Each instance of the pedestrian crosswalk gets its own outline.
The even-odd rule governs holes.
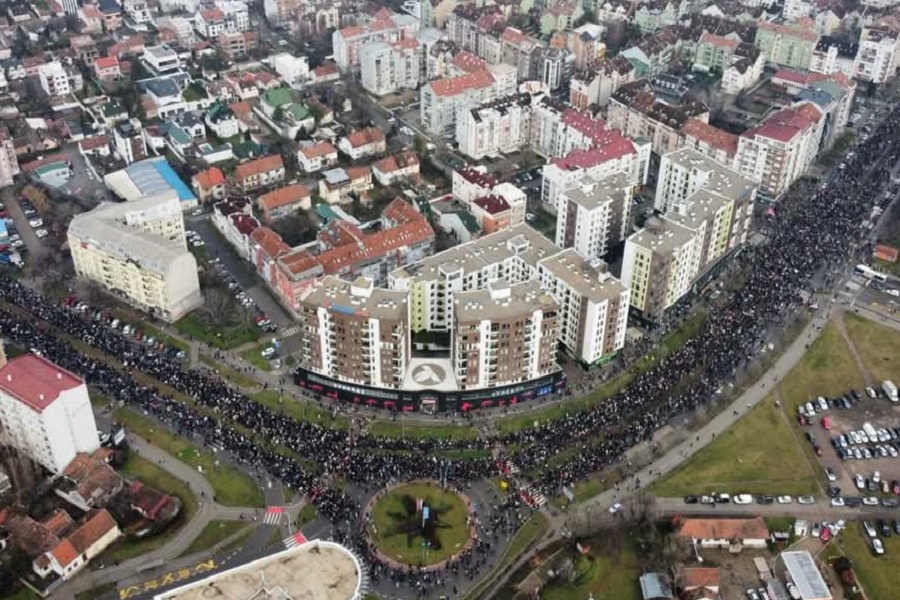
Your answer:
[[[299,530],[298,531],[282,541],[286,549],[289,549],[303,544],[307,542],[305,535]]]
[[[263,523],[272,525],[276,525],[280,524],[285,513],[285,506],[269,506],[266,510],[263,520]]]
[[[285,339],[295,335],[300,332],[300,326],[296,325],[285,329],[283,329],[279,332],[279,336],[281,339]]]
[[[519,467],[509,460],[503,457],[497,459],[497,465],[501,473],[505,476],[510,476],[515,475],[520,473]]]
[[[526,485],[520,489],[520,494],[523,500],[528,504],[536,508],[539,508],[545,505],[547,501],[546,497],[537,489],[530,485]]]

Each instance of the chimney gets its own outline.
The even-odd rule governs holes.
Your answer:
[[[8,361],[5,351],[5,345],[2,339],[0,339],[0,368],[6,365]]]

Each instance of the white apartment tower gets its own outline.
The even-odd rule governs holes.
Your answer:
[[[565,248],[574,248],[579,254],[590,259],[602,257],[616,244],[624,240],[630,230],[631,217],[630,212],[633,195],[632,181],[624,172],[616,172],[598,180],[586,177],[576,186],[564,192],[560,197],[557,216],[556,245]]]

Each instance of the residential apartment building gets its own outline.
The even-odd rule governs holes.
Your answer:
[[[809,70],[820,74],[829,75],[840,72],[849,78],[854,78],[857,58],[860,48],[860,43],[851,43],[841,38],[830,36],[822,36],[819,40],[814,51],[810,65]]]
[[[900,35],[887,27],[864,27],[859,40],[859,47],[854,68],[853,77],[859,80],[878,84],[883,83],[895,75],[900,64]]]
[[[681,128],[682,140],[680,146],[692,149],[724,165],[731,165],[737,153],[739,136],[716,127],[698,119],[689,119]]]
[[[3,423],[3,442],[13,447],[55,475],[63,471],[79,452],[91,453],[99,448],[99,439],[86,384],[81,378],[38,355],[30,353],[9,360],[0,348],[0,417]]]
[[[311,192],[307,187],[301,184],[292,184],[262,195],[257,200],[257,205],[262,213],[264,221],[269,222],[290,215],[298,210],[311,210]]]
[[[338,156],[337,151],[332,144],[323,141],[309,144],[301,147],[297,152],[298,164],[305,173],[313,173],[337,164],[338,160]]]
[[[141,59],[150,69],[154,74],[158,75],[180,71],[181,67],[181,62],[177,52],[167,45],[145,46]]]
[[[805,102],[796,106],[783,109],[771,114],[764,122],[741,135],[738,141],[738,148],[733,167],[743,175],[759,183],[759,196],[766,201],[777,201],[813,162],[818,152],[823,125],[822,112],[811,103]]]
[[[332,36],[334,59],[341,71],[358,73],[363,55],[362,46],[372,42],[380,42],[393,43],[405,38],[414,38],[418,28],[418,20],[408,15],[398,14],[391,14],[387,11],[382,11],[377,14],[375,18],[370,21],[349,27],[336,30]]]
[[[14,184],[13,178],[20,172],[13,139],[8,129],[4,127],[0,127],[0,187],[4,187]]]
[[[818,143],[817,153],[826,150],[846,131],[856,89],[856,82],[839,72],[828,75],[810,72],[799,72],[780,70],[772,78],[773,84],[782,85],[798,102],[807,101],[819,108],[823,115],[821,122],[821,136]]]
[[[631,212],[633,184],[631,178],[623,172],[616,172],[599,179],[585,178],[574,187],[563,192],[558,201],[556,232],[556,245],[565,248],[573,248],[581,255],[589,259],[605,256],[615,245],[624,240],[631,230]]]
[[[39,69],[38,73],[41,86],[47,95],[51,97],[65,96],[72,92],[69,74],[64,66],[59,61],[53,61],[42,65]]]
[[[186,247],[181,204],[175,192],[165,192],[161,194],[119,204],[104,204],[89,212],[77,215],[69,224],[68,237],[76,273],[80,277],[93,281],[137,307],[167,321],[175,321],[202,303],[195,260]]]
[[[809,16],[792,21],[783,22],[773,21],[761,21],[758,26],[755,43],[762,53],[766,62],[790,68],[809,69],[814,51],[817,45],[819,36],[816,32],[815,22]]]
[[[236,167],[233,175],[235,183],[243,192],[247,192],[282,183],[285,179],[285,168],[280,155],[270,155],[241,164]]]
[[[542,288],[550,293],[560,305],[558,321],[558,340],[570,355],[585,365],[598,365],[609,361],[624,347],[629,309],[630,290],[607,272],[605,263],[598,260],[587,260],[574,249],[570,248],[538,262],[538,272]]]
[[[454,171],[451,177],[452,194],[465,203],[471,203],[475,198],[492,194],[495,187],[499,185],[499,182],[487,173],[486,167],[482,166],[473,166],[467,165],[462,168]]]
[[[422,78],[422,55],[420,42],[414,38],[407,38],[391,42],[375,41],[364,44],[361,48],[360,57],[360,77],[363,88],[377,96],[381,96],[404,89],[417,89]]]
[[[521,149],[530,142],[532,103],[536,97],[528,93],[518,93],[487,101],[474,107],[461,107],[456,120],[456,140],[460,152],[476,160],[489,156],[510,153]]]
[[[453,322],[451,337],[451,360],[459,390],[495,387],[532,380],[557,371],[555,354],[560,305],[535,280],[512,284],[502,280],[494,280],[481,289],[454,293]]]
[[[198,202],[202,204],[218,201],[224,199],[226,194],[225,177],[222,171],[215,167],[211,167],[192,176],[192,188],[197,197]]]
[[[590,65],[575,73],[570,82],[570,102],[574,108],[581,110],[587,109],[590,104],[607,105],[612,94],[622,85],[633,82],[637,77],[634,65],[622,55],[614,58],[606,58],[596,63]]]
[[[353,202],[353,196],[361,198],[364,202],[368,201],[366,193],[373,188],[372,179],[372,169],[368,166],[363,165],[343,168],[334,168],[323,173],[323,178],[319,180],[319,186],[318,191],[321,198],[326,204],[347,204]]]
[[[128,120],[117,123],[113,128],[113,148],[116,154],[127,164],[146,159],[148,156],[146,142],[140,120],[133,118]]]
[[[411,355],[409,331],[408,297],[405,292],[377,288],[371,279],[360,277],[351,282],[329,275],[309,287],[300,297],[298,311],[300,349],[297,355],[301,366],[314,372],[355,384],[396,389],[402,385]]]
[[[484,70],[428,82],[422,87],[420,110],[422,123],[430,133],[437,135],[451,135],[455,133],[457,113],[460,107],[481,103],[492,99],[498,95],[494,78],[490,71]]]
[[[618,129],[625,135],[632,139],[645,138],[649,140],[653,152],[663,154],[677,149],[681,138],[681,129],[688,120],[693,118],[705,122],[709,121],[709,110],[704,104],[694,101],[689,101],[679,104],[671,104],[659,101],[646,80],[639,80],[632,83],[621,86],[611,97],[607,112],[609,126]]]
[[[372,172],[373,176],[378,183],[383,186],[388,186],[406,180],[414,179],[418,177],[420,170],[420,162],[418,157],[413,150],[404,150],[396,154],[387,156],[373,163],[372,168]]]
[[[692,149],[682,149],[662,157],[656,193],[656,209],[665,213],[663,217],[650,219],[644,229],[631,235],[626,242],[622,274],[622,282],[631,289],[631,305],[647,319],[656,320],[688,293],[696,283],[724,257],[747,242],[757,193],[757,183]]]

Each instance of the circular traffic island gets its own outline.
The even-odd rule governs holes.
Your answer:
[[[469,499],[463,495],[441,487],[436,481],[417,481],[397,485],[387,489],[374,497],[367,507],[368,521],[367,530],[370,541],[377,556],[386,562],[402,565],[437,568],[465,550],[473,543],[475,535],[475,522]]]

